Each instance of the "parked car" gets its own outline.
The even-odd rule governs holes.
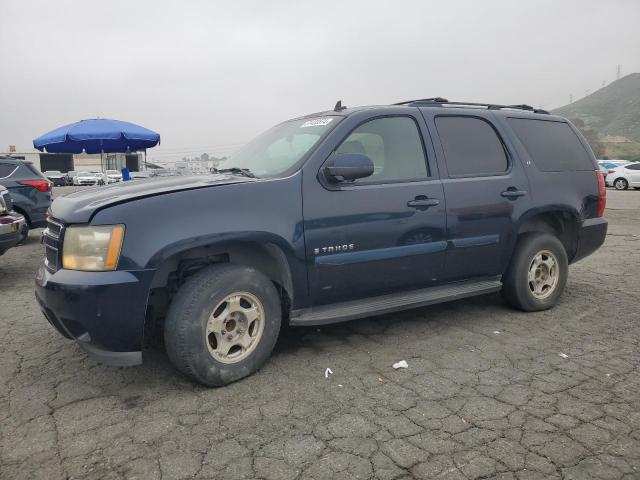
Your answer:
[[[24,217],[13,210],[11,197],[7,188],[0,184],[0,257],[9,249],[21,242],[25,230],[28,231],[26,222]]]
[[[618,190],[625,190],[631,187],[636,189],[640,189],[640,162],[633,162],[610,170],[606,178],[606,183],[613,186]]]
[[[107,183],[114,183],[121,182],[123,179],[122,173],[118,170],[106,170],[105,175],[106,173]]]
[[[63,186],[67,185],[66,175],[59,171],[53,170],[49,170],[42,173],[47,179],[51,181],[54,186]]]
[[[130,180],[135,180],[148,179],[149,177],[149,175],[148,174],[144,172],[139,172],[134,171],[130,172]]]
[[[627,160],[600,160],[597,162],[600,169],[605,177],[605,182],[606,186],[613,186],[606,182],[606,178],[609,173],[612,173],[615,168],[632,163]]]
[[[12,199],[13,209],[24,217],[28,228],[21,231],[21,242],[27,239],[29,228],[46,227],[46,215],[51,203],[51,194],[52,184],[31,162],[10,157],[0,157],[0,184],[7,188]]]
[[[76,175],[77,177],[77,172],[75,171],[68,171],[65,176],[67,185],[75,185],[74,178]]]
[[[569,265],[599,249],[605,238],[608,223],[603,217],[607,191],[590,147],[575,127],[565,119],[527,106],[468,105],[436,99],[411,101],[398,105],[345,109],[341,107],[281,123],[246,145],[214,175],[166,178],[148,182],[125,182],[100,191],[82,192],[56,199],[44,236],[45,259],[36,276],[36,296],[48,321],[66,337],[75,339],[94,359],[117,366],[141,363],[143,338],[153,337],[158,324],[171,361],[181,372],[208,386],[224,385],[249,375],[266,362],[276,342],[281,325],[317,325],[360,318],[500,291],[508,303],[526,312],[553,308],[565,288]]]
[[[73,177],[73,185],[98,185],[104,183],[103,177],[101,173],[81,171],[78,171]]]
[[[97,180],[97,185],[104,185],[108,183],[108,178],[106,174],[107,173],[99,172],[90,172]]]

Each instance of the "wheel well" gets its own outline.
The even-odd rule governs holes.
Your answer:
[[[210,265],[221,263],[231,263],[240,265],[251,266],[265,275],[274,283],[280,295],[284,322],[288,321],[288,316],[293,299],[293,285],[288,261],[283,251],[276,245],[272,243],[244,242],[229,243],[195,248],[178,253],[168,258],[159,266],[152,280],[150,297],[148,301],[147,316],[145,328],[145,338],[147,342],[158,343],[162,333],[161,326],[169,306],[175,294],[182,284],[191,276],[200,270]]]
[[[23,216],[26,220],[29,227],[30,228],[32,228],[32,223],[30,218],[28,214],[22,208],[18,207],[14,204],[13,206],[13,210],[14,210]]]
[[[578,221],[574,215],[564,211],[553,211],[537,214],[526,219],[520,226],[518,230],[518,237],[524,233],[533,232],[542,232],[552,234],[562,242],[570,262],[575,255],[577,249],[578,231]]]

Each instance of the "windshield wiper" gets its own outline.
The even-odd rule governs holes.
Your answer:
[[[245,168],[234,167],[230,167],[230,168],[219,169],[215,168],[213,170],[214,173],[229,173],[237,175],[239,175],[251,178],[256,178],[255,175],[249,169]]]

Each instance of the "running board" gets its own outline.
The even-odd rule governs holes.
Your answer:
[[[498,291],[502,288],[502,282],[498,279],[467,281],[459,282],[407,292],[403,292],[321,306],[291,311],[290,325],[299,326],[320,325],[340,322],[435,304]]]

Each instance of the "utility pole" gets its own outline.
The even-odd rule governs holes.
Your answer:
[[[617,66],[616,79],[618,80],[620,79],[621,71],[621,66],[619,63]]]

